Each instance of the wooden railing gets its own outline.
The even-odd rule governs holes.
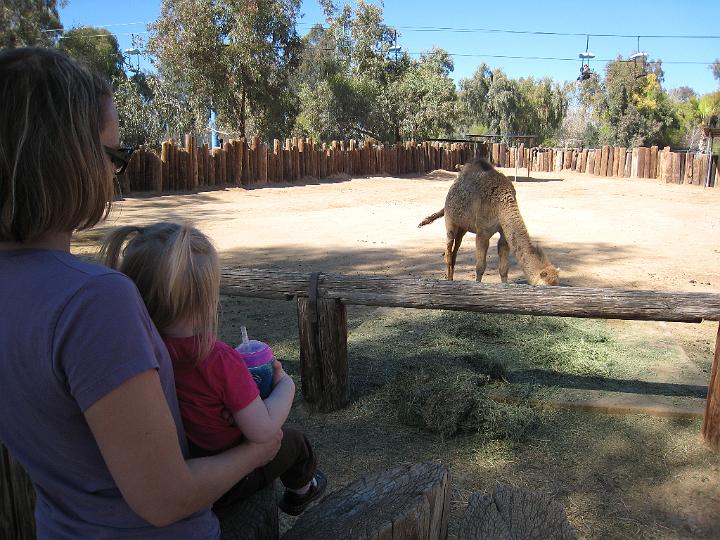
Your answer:
[[[346,305],[359,305],[471,311],[475,312],[611,319],[667,321],[697,323],[705,320],[720,321],[720,294],[568,287],[540,287],[521,285],[489,285],[467,281],[450,281],[403,277],[362,276],[316,273],[312,274],[266,270],[232,268],[223,270],[223,294],[274,299],[297,299],[300,343],[301,381],[304,400],[311,409],[327,412],[346,406],[349,398],[347,344]],[[720,378],[717,373],[720,350],[720,332],[719,328],[707,397],[702,434],[707,444],[715,450],[720,450]]]

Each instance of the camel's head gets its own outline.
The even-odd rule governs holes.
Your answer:
[[[559,285],[559,269],[552,265],[548,258],[540,246],[536,245],[534,247],[542,265],[528,276],[528,281],[533,285]]]

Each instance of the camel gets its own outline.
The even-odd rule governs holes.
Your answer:
[[[500,237],[498,242],[499,270],[502,283],[507,283],[510,249],[514,253],[531,285],[558,285],[558,269],[552,265],[539,246],[532,244],[517,203],[515,189],[511,181],[483,158],[466,164],[449,190],[446,199],[444,209],[425,218],[417,227],[422,227],[444,216],[446,228],[446,250],[444,256],[448,280],[453,280],[455,263],[459,248],[466,231],[476,234],[476,280],[481,282],[486,266],[486,258],[490,237],[499,231]]]

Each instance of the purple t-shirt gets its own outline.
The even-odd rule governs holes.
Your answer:
[[[208,509],[167,527],[155,528],[132,511],[123,498],[109,472],[83,414],[88,407],[130,378],[149,369],[157,369],[176,427],[183,454],[187,457],[187,447],[176,398],[170,359],[162,341],[151,321],[134,283],[124,275],[99,265],[84,262],[66,252],[35,249],[0,251],[0,440],[30,475],[38,495],[35,513],[38,538],[92,538],[213,539],[219,536],[218,521]]]

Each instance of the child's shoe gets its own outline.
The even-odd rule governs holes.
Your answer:
[[[313,478],[313,480],[307,493],[302,496],[289,490],[285,491],[283,496],[278,505],[283,512],[289,515],[296,516],[302,513],[310,503],[319,498],[325,492],[327,485],[327,481],[326,477],[322,471],[317,470]]]

